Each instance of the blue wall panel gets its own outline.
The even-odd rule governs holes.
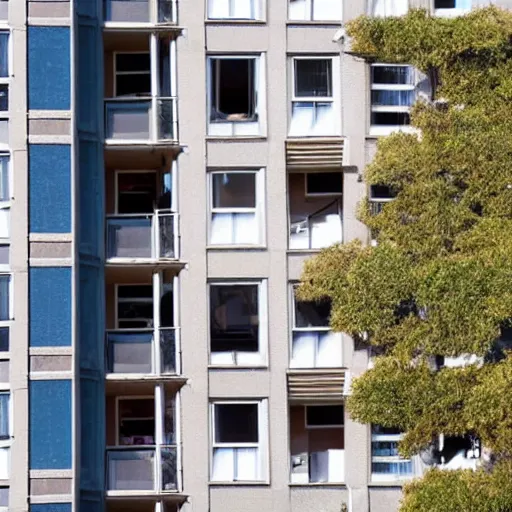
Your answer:
[[[71,231],[71,149],[69,145],[50,145],[46,144],[38,145],[31,144],[29,148],[29,219],[30,231],[36,233],[67,233]]]
[[[31,267],[29,276],[30,336],[30,346],[36,347],[57,346],[71,346],[72,292],[71,269],[67,267]]]
[[[49,503],[47,504],[32,504],[30,507],[30,512],[72,512],[72,507],[71,503]]]
[[[72,465],[72,399],[71,392],[72,388],[70,380],[50,380],[44,381],[32,380],[30,384],[29,428],[30,432],[30,469],[71,469]]]
[[[70,110],[70,92],[71,88],[70,71],[70,29],[66,27],[54,27],[28,26],[28,109],[43,110]]]

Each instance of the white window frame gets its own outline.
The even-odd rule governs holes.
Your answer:
[[[377,125],[371,124],[371,115],[373,112],[396,113],[410,113],[412,106],[417,99],[418,95],[416,88],[419,77],[419,72],[413,66],[405,64],[374,63],[370,65],[370,96],[369,100],[370,106],[370,135],[387,135],[394,131],[400,131],[411,132],[415,130],[410,124],[404,125]],[[413,70],[413,84],[373,84],[372,69],[376,67],[384,67],[409,68]],[[374,106],[371,97],[371,92],[375,90],[388,91],[416,91],[415,97],[411,106]]]
[[[414,458],[404,458],[399,455],[382,456],[374,455],[374,443],[385,442],[398,442],[402,440],[405,434],[374,434],[371,425],[371,442],[370,451],[371,461],[370,465],[371,477],[371,481],[374,482],[391,483],[410,480],[416,475]],[[373,463],[388,463],[392,464],[407,463],[411,463],[412,467],[411,473],[406,475],[400,475],[394,476],[394,473],[374,473],[372,467]]]
[[[309,430],[335,429],[343,429],[345,426],[345,422],[337,424],[312,425],[308,424],[307,417],[307,409],[321,406],[324,407],[329,406],[338,407],[342,407],[345,415],[344,406],[342,403],[320,403],[316,404],[309,405],[304,405],[304,424],[306,429]]]
[[[265,137],[267,128],[266,123],[266,53],[260,53],[258,54],[211,54],[206,56],[207,74],[207,119],[208,137],[232,138],[257,137]],[[210,120],[213,96],[212,95],[213,80],[211,71],[212,61],[221,59],[227,60],[232,59],[240,59],[255,60],[255,65],[254,82],[253,86],[256,99],[255,104],[255,119],[249,120],[218,120],[213,122]]]
[[[209,206],[208,221],[208,245],[216,248],[251,247],[263,247],[266,245],[265,198],[265,169],[233,169],[228,168],[224,169],[213,169],[208,172],[208,202]],[[226,208],[214,207],[213,202],[213,176],[217,174],[255,174],[255,207],[241,208]],[[234,242],[223,244],[216,244],[212,243],[213,214],[222,213],[240,214],[249,213],[254,214],[257,223],[258,235],[258,240],[255,244],[239,243]]]
[[[208,317],[209,359],[211,367],[237,367],[241,368],[266,367],[268,364],[268,283],[266,278],[259,280],[247,280],[217,281],[213,280],[208,283]],[[259,359],[257,363],[238,363],[241,354],[251,354],[251,352],[237,351],[232,352],[232,362],[228,363],[224,362],[220,363],[213,362],[213,353],[211,347],[211,286],[253,286],[258,285],[258,337],[259,349],[257,353]]]
[[[310,22],[325,22],[335,24],[341,24],[343,16],[342,0],[330,0],[332,10],[339,9],[336,17],[329,18],[321,17],[315,17],[315,3],[319,0],[303,0],[305,5],[305,10],[308,14],[303,18],[292,18],[292,11],[291,2],[294,0],[288,0],[288,20],[293,23]]]
[[[317,337],[315,345],[314,360],[313,364],[307,367],[311,369],[324,368],[339,368],[343,367],[345,357],[343,339],[342,333],[337,333],[333,332],[330,326],[322,327],[296,327],[296,300],[295,290],[299,283],[291,283],[290,286],[291,322],[290,350],[289,365],[291,369],[302,369],[306,367],[300,365],[294,364],[293,355],[295,333],[318,333],[323,334],[332,333],[333,341],[338,342],[340,347],[340,356],[341,360],[340,365],[332,366],[323,366],[318,365],[320,337]]]
[[[268,399],[262,398],[263,399],[233,400],[215,400],[210,403],[210,483],[216,484],[221,483],[227,484],[241,482],[247,482],[235,479],[228,481],[214,480],[213,469],[214,471],[214,452],[216,448],[226,448],[230,449],[245,448],[255,448],[258,450],[257,461],[258,459],[257,478],[254,482],[259,482],[268,483],[268,475],[269,473],[268,462]],[[247,405],[252,404],[257,405],[258,411],[258,443],[215,443],[215,409],[216,405]]]
[[[117,90],[118,80],[118,76],[146,75],[149,75],[151,85],[153,80],[152,76],[151,61],[151,51],[114,51],[113,54],[113,98],[124,98],[129,96],[122,95],[118,95]],[[136,54],[138,55],[143,54],[148,55],[150,62],[150,67],[148,71],[117,71],[117,59],[118,55],[134,55]],[[142,100],[151,98],[152,92],[150,91],[147,96],[135,96]]]
[[[220,16],[212,15],[213,8],[212,3],[220,0],[206,0],[206,6],[207,20],[216,22],[229,21],[265,21],[266,4],[266,0],[248,0],[251,5],[251,17],[238,17],[234,15],[235,10],[234,5],[238,0],[222,0],[222,4],[226,4],[229,11],[228,16]]]
[[[327,136],[334,136],[341,135],[341,115],[339,114],[341,101],[340,90],[340,61],[338,56],[328,55],[294,55],[289,58],[289,76],[290,96],[289,111],[288,134],[290,137]],[[296,67],[295,63],[301,60],[326,60],[331,61],[331,95],[323,97],[318,96],[306,97],[296,96]],[[292,130],[293,124],[293,111],[295,103],[314,103],[315,115],[319,104],[331,104],[332,113],[334,122],[332,132],[315,134],[313,127],[307,132],[303,133],[299,131]]]
[[[436,16],[443,17],[454,17],[461,16],[470,12],[473,7],[473,0],[468,0],[471,5],[469,8],[465,7],[458,7],[457,4],[460,0],[455,0],[455,7],[451,8],[435,8],[435,0],[434,3],[434,12]],[[464,3],[464,0],[461,1]]]

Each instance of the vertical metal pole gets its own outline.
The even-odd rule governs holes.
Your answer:
[[[158,67],[159,57],[158,38],[156,33],[151,33],[150,38],[150,54],[151,76],[151,105],[150,128],[150,139],[155,142],[159,137],[158,122],[158,105],[159,83],[159,65]]]
[[[170,62],[169,71],[170,69],[170,91],[172,99],[172,120],[173,140],[178,140],[178,119],[177,96],[177,43],[175,39],[172,39],[170,42],[169,56]]]
[[[153,338],[154,350],[153,354],[154,368],[154,373],[158,375],[160,374],[162,369],[161,362],[160,332],[160,304],[162,284],[161,281],[163,277],[162,272],[155,272],[153,275],[153,321],[154,329]]]
[[[161,450],[163,442],[163,431],[164,427],[163,416],[165,396],[163,386],[163,384],[157,384],[155,387],[154,397],[155,403],[155,443],[156,447],[155,454],[155,462],[156,466],[155,477],[156,491],[159,492],[162,490],[162,461]]]

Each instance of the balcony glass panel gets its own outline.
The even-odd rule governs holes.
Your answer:
[[[159,238],[159,258],[176,258],[175,247],[175,218],[174,214],[168,213],[159,213],[158,216]]]
[[[151,449],[137,450],[123,449],[121,450],[110,450],[107,455],[108,465],[108,490],[131,491],[155,490],[155,450]]]
[[[157,100],[158,114],[158,139],[163,140],[170,140],[174,139],[175,130],[175,126],[173,98],[161,98]]]
[[[141,140],[145,141],[150,139],[151,127],[151,100],[137,100],[127,101],[123,101],[109,101],[106,105],[106,138],[116,140]]]
[[[110,22],[141,23],[146,23],[150,21],[150,0],[107,0],[105,4],[105,21]]]
[[[108,359],[108,371],[112,373],[133,373],[148,374],[152,373],[152,360],[153,330],[148,331],[120,331],[107,333]]]
[[[147,215],[145,216],[131,216],[111,218],[107,219],[107,258],[151,258],[152,254],[152,224],[151,220],[152,216]]]
[[[175,9],[176,5],[175,1],[171,0],[158,0],[158,23],[171,23],[176,22],[176,14]]]
[[[177,472],[177,448],[174,446],[166,446],[161,449],[162,478],[162,491],[174,491],[178,489]]]
[[[160,333],[161,366],[161,373],[166,374],[173,374],[177,373],[176,356],[176,329],[172,328],[161,328]]]

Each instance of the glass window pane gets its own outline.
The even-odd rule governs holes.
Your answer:
[[[0,320],[10,320],[10,309],[9,305],[10,301],[9,297],[10,293],[10,275],[1,275],[0,278]]]
[[[295,59],[295,97],[330,97],[332,94],[331,84],[332,84],[332,59]]]
[[[306,173],[307,193],[310,194],[341,194],[343,191],[343,173],[335,172],[323,172],[319,173]]]
[[[8,77],[9,73],[8,58],[8,47],[9,33],[4,31],[0,32],[0,77]]]
[[[9,182],[9,159],[10,159],[9,155],[0,155],[0,201],[7,201],[10,199]]]
[[[328,327],[331,309],[331,301],[327,299],[319,302],[307,301],[303,301],[295,300],[295,327],[301,328],[316,327]]]
[[[150,53],[124,53],[122,54],[116,54],[116,71],[119,72],[145,71],[150,72]]]
[[[8,88],[9,86],[5,84],[1,84],[3,85],[0,85],[0,111],[9,111],[8,100],[9,93]]]
[[[7,265],[9,264],[9,260],[10,246],[8,245],[0,245],[0,265]]]
[[[456,1],[454,0],[435,0],[435,7],[436,9],[445,8],[455,8],[456,6]]]
[[[371,97],[372,105],[377,106],[410,106],[414,103],[416,94],[414,90],[373,90],[371,93]]]
[[[323,426],[344,425],[344,409],[342,405],[323,405],[321,406],[308,406],[306,409],[307,426]]]
[[[259,438],[258,433],[258,404],[215,404],[215,443],[257,443]]]
[[[9,438],[9,393],[1,393],[0,396],[0,439]]]
[[[382,66],[372,66],[372,82],[375,84],[414,85],[414,77],[413,68],[410,66]]]
[[[212,203],[214,208],[254,208],[256,205],[256,173],[248,173],[214,173],[212,176],[212,189],[213,199]]]
[[[9,351],[9,327],[5,326],[4,327],[0,327],[0,352],[5,352]]]
[[[123,214],[149,213],[153,213],[157,197],[157,188],[156,173],[140,172],[142,173],[117,173],[118,183],[118,199],[117,212]]]
[[[232,351],[255,352],[259,351],[259,326],[258,303],[258,285],[211,285],[210,290],[210,336],[212,352],[227,352]]]
[[[0,506],[6,507],[8,506],[9,496],[9,488],[7,487],[1,487],[0,490]]]
[[[372,112],[371,117],[371,125],[394,126],[402,126],[410,124],[410,114],[407,112]]]

